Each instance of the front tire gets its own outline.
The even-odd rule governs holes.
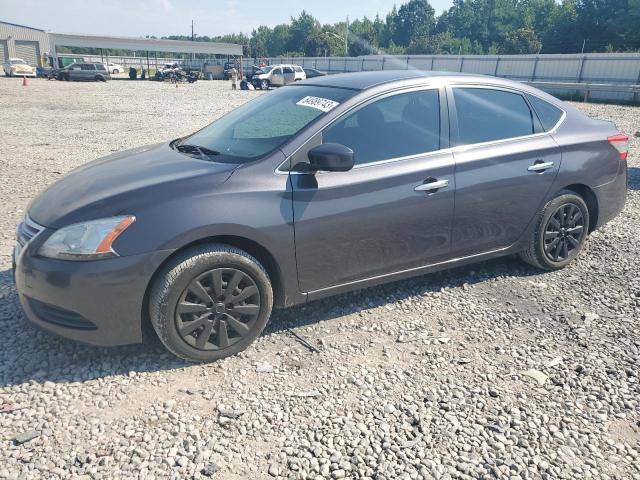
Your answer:
[[[562,269],[578,256],[584,245],[589,231],[590,221],[588,207],[582,198],[574,192],[564,190],[560,192],[557,196],[546,204],[538,215],[535,230],[527,248],[519,254],[524,261],[538,268],[548,271]]]
[[[119,70],[117,69],[113,69],[112,73],[114,74],[118,74],[119,72]]]
[[[273,304],[273,292],[267,272],[255,258],[240,249],[222,244],[214,244],[190,248],[172,259],[159,273],[152,287],[149,300],[149,311],[151,322],[159,338],[168,350],[180,358],[200,362],[210,362],[236,354],[245,349],[261,334],[269,319]]]
[[[269,80],[265,79],[262,79],[260,82],[260,89],[263,90],[268,90],[270,86],[270,84]]]

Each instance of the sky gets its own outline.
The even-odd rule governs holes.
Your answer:
[[[272,26],[290,21],[290,17],[297,16],[303,9],[315,16],[322,23],[332,23],[344,20],[348,15],[351,19],[366,16],[373,19],[378,12],[383,18],[396,3],[399,8],[404,0],[358,0],[349,2],[344,0],[271,0],[112,0],[0,0],[0,21],[15,23],[60,33],[85,33],[109,35],[134,36],[154,35],[158,37],[175,34],[191,34],[191,21],[193,19],[195,34],[212,36],[238,32],[249,33],[259,25]],[[429,0],[437,14],[448,8],[452,0]]]

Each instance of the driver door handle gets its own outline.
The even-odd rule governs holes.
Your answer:
[[[449,180],[445,179],[443,180],[439,180],[431,181],[427,183],[424,183],[415,187],[413,191],[422,192],[434,192],[438,190],[449,186]]]
[[[534,164],[529,166],[527,170],[531,172],[543,172],[553,167],[554,163],[555,162],[548,162],[536,161]]]

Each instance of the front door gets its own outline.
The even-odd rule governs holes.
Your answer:
[[[452,256],[461,257],[509,247],[519,239],[538,211],[559,170],[561,158],[560,149],[554,140],[542,130],[541,124],[523,96],[519,92],[496,88],[470,87],[451,87],[450,103],[454,105],[452,113],[453,136],[457,138],[454,153],[456,165],[456,189],[455,210],[452,239]]]
[[[347,172],[291,173],[299,286],[303,292],[309,292],[437,262],[447,258],[450,251],[450,235],[455,193],[453,156],[448,148],[448,124],[439,89],[415,89],[379,97],[341,117],[316,137],[315,143],[340,143],[354,150],[355,167]]]

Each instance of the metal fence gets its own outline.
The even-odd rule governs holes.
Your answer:
[[[289,63],[333,73],[380,70],[415,69],[430,71],[447,71],[491,75],[533,84],[556,95],[596,100],[638,102],[640,98],[640,53],[616,53],[611,54],[513,55],[478,56],[474,55],[418,55],[396,56],[332,57],[277,57],[268,59],[270,64]],[[253,59],[244,59],[244,68],[253,64]]]
[[[613,53],[609,54],[503,55],[424,55],[341,57],[276,57],[265,59],[269,64],[295,64],[307,68],[314,68],[331,74],[338,73],[379,70],[416,69],[431,71],[449,71],[491,75],[533,84],[555,95],[561,96],[605,101],[640,102],[640,53]],[[175,58],[159,58],[154,56],[148,58],[151,68],[176,61],[195,65],[224,63],[225,59],[190,60]],[[124,57],[108,56],[109,61],[128,66],[147,67],[147,57]],[[244,58],[242,62],[245,71],[258,62],[251,58]],[[101,61],[100,57],[86,57],[91,61]]]

